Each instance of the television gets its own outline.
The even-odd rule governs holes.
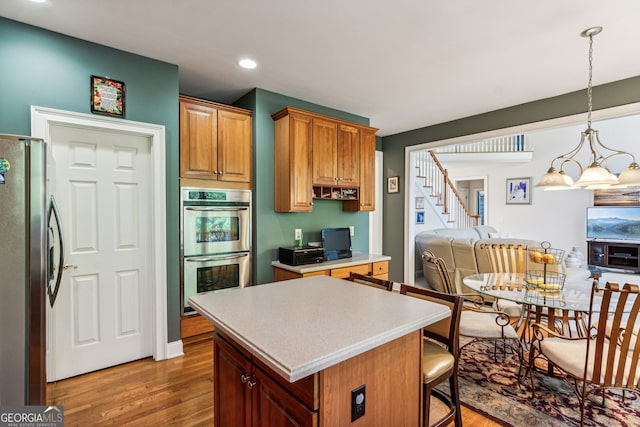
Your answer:
[[[324,249],[324,259],[327,261],[353,257],[352,256],[351,245],[351,237],[349,228],[323,228],[321,231],[322,245]]]
[[[604,206],[600,207],[587,207],[587,239],[596,240],[629,240],[640,241],[640,207],[623,207]]]

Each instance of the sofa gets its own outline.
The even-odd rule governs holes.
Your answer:
[[[435,290],[442,291],[437,273],[432,263],[422,263],[421,257],[424,251],[431,251],[435,256],[444,259],[450,277],[455,286],[458,293],[469,293],[473,291],[463,285],[463,277],[478,273],[491,272],[488,256],[480,247],[484,244],[502,243],[507,244],[521,244],[528,247],[540,247],[540,242],[526,239],[506,237],[501,236],[495,228],[490,226],[477,226],[463,229],[444,228],[429,230],[418,233],[415,238],[416,256],[421,261],[416,265],[422,265],[423,272],[427,285]],[[564,271],[564,264],[559,267]]]

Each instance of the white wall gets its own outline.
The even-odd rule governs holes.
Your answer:
[[[580,141],[580,135],[587,127],[585,114],[584,119],[566,118],[577,125],[560,125],[542,130],[528,130],[516,129],[513,133],[525,133],[527,144],[534,152],[532,161],[520,163],[488,162],[451,163],[442,165],[448,169],[450,180],[473,179],[483,175],[487,177],[486,201],[487,209],[487,225],[492,225],[505,235],[550,242],[552,247],[569,251],[575,245],[585,256],[587,252],[586,235],[586,208],[593,205],[593,191],[580,189],[567,191],[548,191],[532,188],[532,203],[528,205],[506,205],[506,179],[511,178],[531,177],[532,186],[536,184],[546,172],[554,158],[575,148]],[[622,112],[628,114],[636,114],[617,118],[596,120],[596,117],[610,117],[617,112],[613,109],[595,112],[592,128],[598,130],[602,144],[615,149],[630,152],[640,161],[640,141],[638,137],[640,125],[639,105],[633,104]],[[413,269],[421,267],[414,265],[415,253],[413,238],[418,230],[438,228],[436,221],[419,228],[415,226],[414,196],[417,187],[414,183],[407,195],[407,207],[408,217],[406,227],[408,244],[405,253],[405,281],[413,281]],[[628,156],[620,156],[608,162],[609,170],[619,175],[632,161]],[[589,147],[583,147],[577,159],[584,166],[589,160]],[[575,181],[578,177],[577,168],[566,165],[565,170]],[[536,123],[531,128],[541,128]],[[467,142],[473,139],[463,137]],[[414,174],[412,169],[407,176]]]
[[[580,139],[580,132],[586,129],[586,124],[533,132],[526,135],[527,144],[534,151],[533,160],[525,163],[453,163],[444,165],[448,170],[452,180],[457,180],[487,174],[487,210],[488,224],[494,226],[502,233],[524,238],[549,241],[555,248],[570,250],[574,245],[586,255],[586,207],[593,205],[593,190],[549,191],[532,188],[532,203],[528,205],[506,205],[506,178],[532,177],[532,184],[537,183],[541,177],[548,169],[553,158],[576,147]],[[636,140],[640,126],[640,115],[592,123],[592,128],[599,130],[601,141],[606,145],[615,149],[631,152],[640,159],[640,141]],[[619,173],[630,164],[630,157],[621,156],[608,162],[611,172]],[[588,162],[588,148],[584,147],[578,158],[583,165]],[[576,181],[578,173],[576,167],[566,165],[565,169]]]

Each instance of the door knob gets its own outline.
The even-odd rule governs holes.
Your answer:
[[[63,267],[63,270],[66,270],[71,268],[76,269],[79,267],[76,265],[67,264],[65,263]]]

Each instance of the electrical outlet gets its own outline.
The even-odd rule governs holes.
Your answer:
[[[300,229],[295,229],[295,235],[294,239],[295,241],[299,241],[302,240],[302,230]]]
[[[353,226],[349,226],[350,231],[350,235],[352,238],[355,234],[355,227]]]
[[[364,384],[351,391],[351,422],[352,422],[363,416],[365,413],[365,402],[366,404],[365,395],[365,386]]]

